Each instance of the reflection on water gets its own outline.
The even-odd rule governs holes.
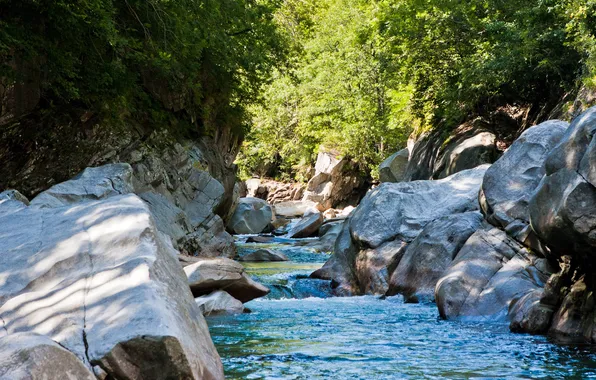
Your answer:
[[[320,292],[321,297],[326,296],[323,281],[314,286],[302,277],[322,265],[318,263],[290,263],[247,264],[247,270],[266,284],[287,287],[291,293],[276,292],[272,299],[259,299],[246,304],[253,312],[249,314],[208,317],[210,330],[223,362],[228,379],[390,379],[413,378],[596,378],[596,352],[589,347],[556,346],[545,338],[510,333],[505,325],[462,324],[439,320],[436,306],[429,304],[404,304],[399,296],[382,300],[371,296],[347,298],[290,298],[296,293]]]

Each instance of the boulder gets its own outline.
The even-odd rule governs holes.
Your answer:
[[[290,229],[287,235],[290,238],[304,238],[309,237],[315,235],[323,223],[324,219],[323,215],[321,213],[317,212],[304,217],[295,225]]]
[[[111,164],[98,167],[88,168],[72,179],[68,181],[52,186],[51,188],[41,193],[31,201],[31,206],[42,207],[56,207],[68,205],[84,201],[90,201],[104,199],[116,195],[128,194],[134,192],[132,181],[132,176],[133,172],[131,166],[125,163],[119,163],[117,164]]]
[[[0,193],[0,200],[9,200],[21,202],[23,205],[27,206],[31,203],[29,201],[26,197],[16,190],[7,190]]]
[[[188,284],[194,296],[197,297],[209,294],[216,290],[224,290],[232,296],[244,303],[256,298],[263,297],[269,293],[269,289],[253,280],[245,273],[244,268],[241,264],[232,260],[224,258],[217,258],[215,259],[205,259],[184,267],[184,271],[188,279]]]
[[[497,156],[496,141],[496,137],[493,133],[480,131],[474,135],[449,143],[440,154],[435,164],[433,178],[438,179],[446,177],[464,170],[473,168],[483,164],[489,164],[493,162]]]
[[[555,257],[565,254],[571,255],[583,266],[591,265],[594,261],[593,254],[596,244],[596,141],[593,137],[596,126],[596,107],[593,107],[575,119],[567,130],[561,142],[551,151],[546,160],[546,174],[530,202],[529,211],[532,228],[537,234],[554,252]]]
[[[529,212],[528,208],[530,199],[545,174],[544,163],[548,153],[562,138],[568,125],[566,122],[554,120],[545,122],[526,130],[492,166],[487,170],[483,181],[480,198],[482,211],[489,222],[495,226],[502,228],[506,228],[515,221],[520,222],[527,227],[529,223]]]
[[[15,333],[0,338],[0,379],[13,380],[50,380],[54,379],[77,380],[96,380],[94,373],[76,356],[46,336],[30,333]]]
[[[287,261],[289,260],[287,256],[280,252],[269,249],[259,249],[259,250],[252,252],[241,257],[238,261],[251,262],[272,262]]]
[[[223,369],[204,320],[193,316],[200,314],[189,289],[184,273],[176,259],[177,253],[158,230],[146,204],[137,196],[130,194],[104,198],[122,183],[102,192],[92,185],[85,191],[74,192],[65,186],[58,186],[35,202],[37,206],[4,209],[4,202],[0,204],[0,224],[3,228],[0,245],[4,254],[0,256],[0,276],[9,280],[0,283],[0,319],[3,325],[0,335],[29,332],[47,335],[88,365],[97,365],[109,378],[130,379],[184,378],[195,379],[223,379]],[[83,185],[74,183],[73,189],[83,189]],[[103,198],[97,202],[90,199]]]
[[[256,234],[262,232],[269,224],[272,220],[273,214],[271,207],[263,200],[256,198],[249,198],[241,198],[228,224],[228,228],[233,232],[237,234]]]
[[[286,201],[284,202],[277,203],[273,206],[275,213],[275,215],[289,218],[290,217],[302,217],[305,213],[315,211],[324,211],[324,208],[320,204],[310,201]]]
[[[383,161],[379,166],[379,178],[380,182],[401,182],[404,178],[409,158],[409,151],[407,148],[399,151],[395,153]]]
[[[365,184],[365,177],[359,174],[357,168],[349,159],[340,157],[333,152],[319,152],[315,168],[315,174],[309,181],[306,187],[302,200],[315,202],[321,204],[324,210],[337,206],[341,203],[357,203],[361,196],[360,188]]]
[[[407,248],[391,277],[387,295],[403,294],[405,302],[434,301],[434,291],[437,282],[442,276],[466,241],[482,224],[482,215],[477,212],[469,212],[446,216],[429,223]]]
[[[226,291],[218,290],[206,295],[194,299],[196,303],[204,316],[222,314],[236,314],[243,313],[244,309],[243,303],[230,295]]]
[[[541,334],[546,332],[550,325],[553,313],[552,308],[541,303],[544,293],[543,289],[537,289],[527,293],[518,299],[512,301],[508,314],[510,322],[510,330],[514,332],[521,332],[535,334]]]
[[[441,180],[433,181],[420,181],[396,183],[384,183],[369,192],[362,201],[351,217],[350,224],[353,238],[360,244],[374,248],[387,241],[398,239],[407,242],[414,240],[427,223],[443,216],[479,209],[477,198],[483,176],[489,165],[485,165],[472,169],[463,171]]]
[[[584,278],[574,283],[571,287],[553,318],[551,326],[549,330],[549,335],[553,336],[556,340],[562,343],[589,343],[593,344],[596,343],[596,327],[594,327],[594,319],[596,315],[596,308],[594,302],[593,291],[588,287]]]
[[[406,249],[407,244],[400,240],[395,240],[387,242],[376,248],[365,249],[358,252],[354,264],[354,272],[358,288],[358,294],[376,294],[381,295],[386,293],[388,289],[389,277],[400,261]]]
[[[550,274],[545,260],[532,255],[528,250],[506,235],[504,231],[486,225],[474,233],[464,245],[454,260],[436,284],[435,297],[441,318],[499,322],[507,322],[509,309],[513,301],[533,291],[543,287]]]

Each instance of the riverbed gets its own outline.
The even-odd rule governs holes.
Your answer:
[[[330,285],[327,281],[308,279],[308,274],[320,267],[329,256],[309,249],[282,244],[274,247],[282,250],[292,261],[277,263],[246,263],[246,269],[254,278],[270,287],[273,291],[267,298],[255,300],[246,304],[252,313],[207,318],[213,340],[221,356],[227,379],[314,379],[495,378],[596,378],[596,350],[589,346],[566,346],[554,344],[545,337],[510,333],[507,325],[464,323],[440,320],[435,304],[405,304],[400,296],[384,298],[369,296],[344,298],[329,297]],[[240,251],[258,248],[259,244],[240,244]]]

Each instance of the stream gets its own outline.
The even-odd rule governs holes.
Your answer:
[[[459,379],[470,378],[596,378],[596,349],[589,346],[565,346],[552,343],[545,337],[510,333],[507,325],[463,323],[440,320],[435,304],[405,304],[400,296],[383,299],[372,296],[342,298],[330,296],[330,282],[306,278],[310,273],[322,266],[329,256],[279,238],[276,242],[266,244],[237,242],[241,254],[263,247],[281,250],[292,261],[271,263],[244,263],[247,271],[254,278],[271,288],[271,293],[265,298],[255,300],[246,304],[251,313],[207,317],[211,335],[221,357],[227,379],[368,379],[441,378]]]

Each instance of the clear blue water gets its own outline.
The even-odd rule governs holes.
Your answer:
[[[400,297],[391,297],[384,300],[370,296],[346,298],[327,298],[327,282],[302,278],[320,265],[327,256],[312,256],[310,262],[269,263],[247,265],[247,270],[260,280],[276,289],[268,299],[255,300],[245,304],[253,313],[238,315],[209,317],[208,321],[213,339],[222,358],[227,378],[232,379],[354,379],[485,378],[506,379],[596,378],[596,350],[590,347],[564,346],[552,344],[547,338],[510,333],[506,325],[482,324],[466,324],[439,320],[435,304],[404,304]],[[297,255],[302,258],[308,255],[303,252]]]

